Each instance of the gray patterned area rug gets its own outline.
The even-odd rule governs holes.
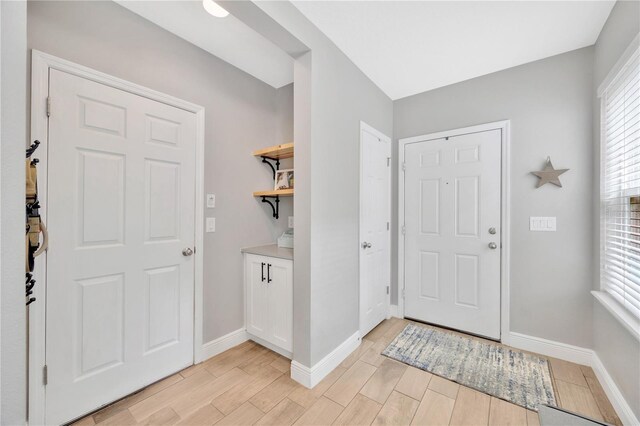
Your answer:
[[[520,351],[455,334],[409,324],[390,344],[382,353],[386,356],[437,375],[482,392],[535,411],[540,404],[557,406],[547,360],[537,356]]]

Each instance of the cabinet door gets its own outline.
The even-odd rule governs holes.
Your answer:
[[[252,255],[245,255],[245,303],[246,327],[248,332],[258,337],[268,339],[269,335],[269,323],[268,302],[267,267],[270,258]]]
[[[270,332],[267,340],[287,351],[291,352],[293,348],[292,343],[293,328],[292,324],[293,296],[293,261],[273,258],[268,258],[270,266],[269,271],[269,276],[271,280],[268,284],[268,305],[270,326],[269,327]]]

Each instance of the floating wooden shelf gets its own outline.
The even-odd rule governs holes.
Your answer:
[[[287,143],[274,146],[252,152],[254,156],[262,158],[262,162],[268,165],[272,169],[274,181],[276,177],[276,173],[279,169],[280,165],[280,160],[294,157],[294,143]],[[291,197],[295,194],[293,189],[286,189],[284,190],[279,190],[257,191],[253,193],[253,197],[262,197],[262,202],[270,205],[273,211],[273,217],[277,219],[279,218],[279,207],[280,197]]]
[[[294,143],[288,143],[286,144],[282,144],[258,150],[253,152],[253,155],[259,157],[265,157],[271,159],[283,159],[292,158],[294,155]]]
[[[294,194],[294,189],[287,189],[283,190],[276,190],[258,191],[254,192],[253,195],[255,197],[274,197],[279,196],[286,197],[293,196]]]

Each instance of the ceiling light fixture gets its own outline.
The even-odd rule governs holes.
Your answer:
[[[216,3],[215,1],[211,0],[203,0],[203,6],[206,11],[210,14],[216,17],[222,18],[228,16],[229,12]]]

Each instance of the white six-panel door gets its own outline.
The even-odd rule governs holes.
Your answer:
[[[501,187],[501,129],[406,144],[405,149],[405,210],[405,316],[416,319],[496,339],[500,338]]]
[[[374,130],[363,126],[361,130],[360,226],[360,332],[364,336],[387,317],[389,309],[390,259],[390,140]]]
[[[53,112],[49,120],[48,223],[50,238],[47,262],[46,339],[46,361],[48,369],[48,383],[46,387],[46,423],[51,424],[64,423],[181,369],[193,363],[193,328],[194,258],[182,254],[183,249],[194,246],[195,157],[196,117],[192,113],[54,69],[50,71],[50,92]]]

